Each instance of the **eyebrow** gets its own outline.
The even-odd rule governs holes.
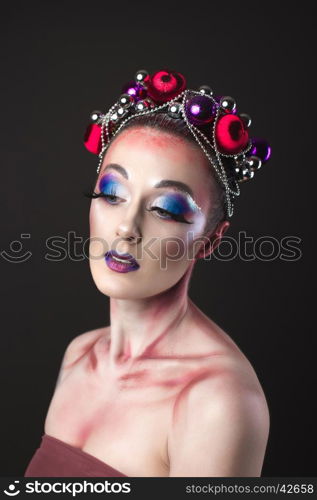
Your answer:
[[[163,179],[153,186],[156,188],[172,187],[179,191],[187,193],[189,196],[193,198],[193,192],[191,188],[186,184],[180,181],[173,180],[169,179]],[[104,168],[102,173],[103,173],[107,170],[111,169],[115,170],[121,174],[124,178],[129,179],[129,177],[127,171],[121,165],[114,163],[110,163]]]

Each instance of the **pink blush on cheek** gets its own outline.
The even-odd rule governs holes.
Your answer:
[[[173,241],[167,242],[167,243],[164,249],[164,254],[166,251],[166,254],[170,259],[175,260],[173,259],[178,260],[182,258],[186,253],[186,243],[184,242],[180,239],[177,240],[179,241]]]

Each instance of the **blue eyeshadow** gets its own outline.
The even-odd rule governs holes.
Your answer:
[[[112,187],[114,187],[118,185],[118,183],[115,177],[110,174],[106,174],[108,175],[103,176],[100,181],[99,184],[99,188],[101,192],[110,193],[112,189]]]
[[[163,195],[156,199],[154,205],[156,205],[163,209],[178,215],[184,215],[188,213],[193,213],[194,209],[182,195],[175,193],[176,194]]]
[[[126,194],[126,189],[122,185],[112,173],[108,173],[101,178],[99,182],[99,188],[102,193],[107,194],[114,194],[119,197],[125,197],[127,193]]]

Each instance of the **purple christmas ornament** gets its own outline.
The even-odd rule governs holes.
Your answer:
[[[262,162],[263,163],[264,163],[269,160],[269,159],[271,155],[271,148],[267,141],[263,139],[259,138],[251,138],[252,146],[250,150],[248,151],[247,156],[256,156],[260,158]]]
[[[122,93],[128,94],[134,98],[135,102],[145,98],[147,96],[147,92],[144,86],[134,81],[130,81],[122,87]]]
[[[213,120],[217,110],[215,103],[209,98],[203,95],[196,95],[186,101],[185,108],[186,114],[190,122],[195,125],[204,125],[211,122]]]

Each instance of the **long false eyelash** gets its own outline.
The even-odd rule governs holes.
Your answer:
[[[120,198],[115,195],[116,194],[104,194],[103,192],[97,193],[94,192],[90,193],[84,193],[85,195],[86,196],[90,198],[96,198],[103,197],[105,198],[112,201],[116,201],[117,198]],[[110,201],[109,202],[109,204],[112,204],[114,203],[110,203]]]
[[[180,222],[187,223],[187,224],[191,224],[193,223],[188,221],[181,215],[173,214],[173,213],[159,207],[151,207],[150,209],[146,209],[150,212],[151,211],[161,211],[171,216],[173,220]]]
[[[146,210],[150,212],[153,211],[160,211],[165,213],[171,216],[173,220],[178,221],[176,222],[181,222],[189,224],[192,224],[192,222],[188,221],[181,215],[173,214],[173,213],[159,207],[152,207]],[[104,198],[112,197],[116,197],[116,195],[114,194],[105,194],[101,192],[97,194],[94,190],[93,192],[83,192],[84,196],[88,197],[89,198],[93,198],[106,197]]]
[[[84,196],[89,197],[87,198],[92,198],[105,197],[105,194],[101,192],[100,193],[96,193],[95,191],[91,192],[83,192]]]
[[[103,192],[97,193],[93,190],[94,191],[84,192],[83,191],[84,196],[88,197],[89,198],[96,198],[103,197],[107,198],[112,197],[117,198],[115,191],[111,191],[111,193],[109,194],[104,194]]]

